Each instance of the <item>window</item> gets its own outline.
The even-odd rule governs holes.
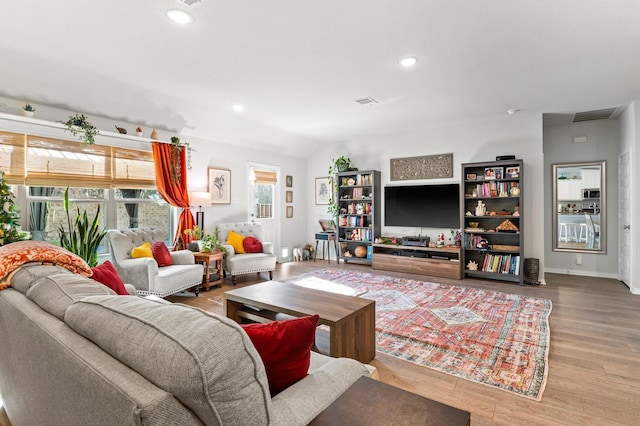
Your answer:
[[[277,178],[275,172],[268,171],[254,170],[255,181],[254,182],[254,201],[255,209],[254,214],[256,219],[270,219],[274,217],[274,207],[273,209],[275,185],[277,182]]]
[[[8,182],[13,185],[14,194],[23,194],[26,198],[21,215],[22,228],[31,232],[33,239],[48,241],[59,244],[58,227],[67,220],[63,205],[64,191],[69,186],[70,211],[75,213],[79,207],[81,214],[86,211],[91,219],[100,206],[103,229],[141,227],[155,227],[164,229],[168,242],[173,238],[172,217],[174,210],[164,201],[155,188],[155,171],[151,152],[114,147],[84,144],[79,142],[4,132],[0,132],[0,165]]]

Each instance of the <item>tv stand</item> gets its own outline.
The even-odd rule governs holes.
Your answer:
[[[372,243],[373,251],[373,260],[372,265],[373,269],[377,269],[456,279],[462,279],[462,267],[460,262],[461,252],[461,248],[456,246],[432,247],[382,244]]]

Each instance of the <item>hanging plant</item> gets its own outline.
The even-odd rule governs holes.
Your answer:
[[[67,121],[63,123],[68,131],[70,131],[72,135],[77,136],[82,141],[87,144],[95,144],[95,136],[99,135],[99,130],[90,122],[88,121],[87,117],[83,114],[76,113],[75,115],[69,117]]]
[[[327,213],[331,215],[337,221],[339,217],[339,204],[337,199],[338,195],[338,180],[337,173],[347,171],[352,168],[352,160],[348,157],[343,155],[336,159],[332,159],[332,163],[329,167],[328,172],[331,185],[331,195],[328,202]]]
[[[181,176],[181,166],[180,155],[182,151],[183,146],[181,143],[179,138],[174,136],[175,137],[171,137],[171,173],[173,181],[177,184],[180,182]]]

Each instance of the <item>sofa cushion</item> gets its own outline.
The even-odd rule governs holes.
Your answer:
[[[236,254],[242,254],[246,253],[246,252],[243,246],[243,241],[245,237],[233,231],[229,231],[227,238],[227,244],[232,246]]]
[[[159,267],[170,266],[173,264],[171,256],[169,251],[167,247],[163,241],[158,241],[153,243],[152,247],[152,251],[153,257],[157,262]]]
[[[310,351],[314,343],[317,324],[319,319],[319,315],[313,315],[287,320],[242,325],[259,353],[265,366],[271,394],[273,396],[307,376],[310,364]]]
[[[117,294],[109,288],[91,279],[76,274],[60,273],[56,273],[51,275],[37,278],[35,283],[27,291],[26,296],[45,311],[57,317],[58,319],[63,320],[66,309],[75,301],[87,296],[104,295],[114,296]]]
[[[256,238],[251,236],[248,236],[243,239],[243,247],[246,253],[262,253],[263,251],[262,243]]]
[[[31,262],[43,262],[57,265],[76,273],[86,276],[91,276],[91,269],[87,263],[77,255],[65,249],[43,241],[33,241],[30,240],[11,243],[0,247],[0,289],[9,287],[9,282],[5,278],[12,272],[24,264]]]
[[[77,332],[90,340],[159,387],[171,393],[198,416],[204,424],[249,424],[254,425],[271,423],[269,417],[271,400],[264,365],[248,337],[234,321],[190,307],[176,304],[163,304],[137,297],[115,297],[93,296],[78,301],[68,308],[65,317],[65,322]]]
[[[112,263],[108,259],[101,264],[93,268],[92,267],[93,274],[90,278],[110,288],[118,295],[129,295],[128,291],[125,288],[124,282],[121,279]]]
[[[136,258],[140,258],[144,257],[153,258],[153,255],[151,243],[147,242],[145,242],[141,245],[133,248],[131,252],[131,257],[135,259]]]

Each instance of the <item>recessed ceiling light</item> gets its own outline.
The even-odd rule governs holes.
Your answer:
[[[521,111],[518,109],[510,109],[508,111],[507,109],[507,113],[510,115],[514,115]]]
[[[193,22],[193,16],[187,12],[177,9],[172,9],[167,11],[167,16],[173,21],[180,24],[187,24]]]
[[[418,62],[418,58],[414,57],[407,57],[400,60],[400,64],[404,67],[408,68],[413,66]]]
[[[232,107],[233,110],[237,112],[241,112],[245,109],[244,108],[242,105],[238,104],[234,104]]]

